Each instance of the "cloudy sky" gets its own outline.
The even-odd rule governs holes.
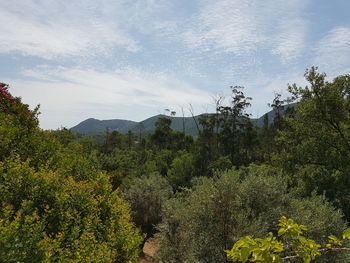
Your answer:
[[[253,97],[251,112],[254,117],[262,115],[269,108],[265,105],[273,98],[274,92],[283,92],[289,82],[304,85],[303,74],[306,68],[316,65],[331,78],[337,75],[350,73],[350,0],[150,0],[0,0],[0,81],[11,84],[11,92],[33,107],[41,104],[41,127],[47,129],[73,126],[86,118],[111,119],[129,119],[138,121],[163,112],[167,108],[180,112],[181,106],[186,110],[192,104],[196,114],[212,110],[213,97],[217,94],[229,95],[229,88],[232,84],[245,86],[247,95]]]

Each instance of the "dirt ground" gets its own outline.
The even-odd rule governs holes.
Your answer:
[[[153,241],[147,241],[144,246],[143,251],[144,256],[140,258],[140,263],[154,263],[154,256],[158,248],[158,245]]]

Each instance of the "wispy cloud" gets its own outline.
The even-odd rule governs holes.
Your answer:
[[[317,44],[315,49],[314,60],[314,64],[320,66],[321,70],[325,71],[331,74],[349,73],[350,67],[350,63],[349,65],[350,57],[350,27],[335,27],[326,34]]]
[[[135,118],[139,119],[146,118],[165,108],[177,108],[182,105],[187,105],[191,103],[196,106],[205,104],[210,101],[210,93],[196,89],[189,84],[170,75],[159,72],[147,72],[139,69],[129,68],[112,72],[101,72],[89,69],[69,68],[58,68],[42,67],[37,69],[24,71],[23,73],[27,80],[18,80],[12,81],[13,90],[24,98],[29,103],[33,105],[41,103],[43,112],[58,112],[61,116],[49,124],[45,121],[48,126],[43,128],[57,128],[61,123],[68,126],[75,124],[88,117],[95,116],[102,118]],[[75,117],[69,116],[75,121],[64,122],[65,116],[67,109]],[[96,105],[101,106],[100,111],[96,112]],[[104,108],[109,110],[105,112],[101,111]],[[136,108],[137,114],[134,113]],[[79,108],[81,112],[77,112]]]
[[[232,1],[222,0],[209,3],[205,3],[198,14],[199,15],[194,16],[189,29],[183,33],[184,41],[190,46],[194,48],[199,48],[205,51],[210,51],[214,50],[218,51],[231,52],[238,54],[241,54],[255,49],[255,45],[261,40],[258,31],[257,33],[256,21],[250,13],[248,2],[240,1],[237,4],[237,1]]]
[[[15,0],[13,1],[0,1],[0,53],[17,52],[26,55],[41,57],[47,59],[55,59],[59,57],[80,56],[91,56],[102,52],[107,53],[111,48],[120,47],[132,52],[139,50],[140,48],[139,44],[123,29],[122,24],[118,18],[118,13],[122,17],[123,10],[123,6],[117,3],[111,8],[103,1],[98,2],[89,0],[67,1],[50,1],[46,0],[32,1],[34,0],[20,1]],[[110,9],[114,9],[112,13]]]
[[[271,48],[271,53],[280,56],[283,63],[287,63],[293,60],[298,58],[306,48],[306,40],[305,40],[307,33],[307,26],[308,22],[302,18],[296,19],[291,18],[281,22],[279,28],[280,32],[277,36],[273,38],[271,45],[272,49]]]
[[[280,56],[283,61],[287,61],[297,57],[304,46],[305,38],[307,31],[308,23],[302,16],[302,11],[308,1],[292,0],[294,1],[275,1],[269,0],[265,1],[251,0],[221,0],[217,1],[202,1],[202,6],[198,14],[194,15],[190,21],[188,29],[184,31],[182,35],[186,44],[191,47],[203,51],[232,53],[236,55],[248,55],[267,50],[271,53]]]

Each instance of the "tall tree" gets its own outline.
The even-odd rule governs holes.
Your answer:
[[[282,126],[282,122],[284,106],[284,102],[281,98],[281,94],[277,93],[276,92],[272,103],[267,105],[272,108],[273,112],[274,110],[273,126],[276,130],[280,130]]]
[[[156,128],[154,133],[151,136],[151,142],[159,149],[166,149],[170,146],[171,142],[171,138],[172,132],[171,125],[172,121],[170,118],[166,117],[161,117],[156,121],[155,126]]]
[[[244,87],[239,86],[230,87],[232,92],[230,106],[220,106],[218,109],[220,116],[219,120],[220,124],[220,132],[219,136],[221,144],[224,154],[229,156],[232,163],[238,167],[242,164],[242,159],[240,155],[240,139],[246,126],[249,115],[246,110],[250,105],[251,98],[244,95],[243,91]]]

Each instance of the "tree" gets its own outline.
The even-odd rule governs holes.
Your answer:
[[[116,131],[111,132],[111,134],[107,129],[106,134],[106,139],[105,143],[103,147],[103,152],[109,154],[107,153],[112,153],[113,151],[122,149],[124,148],[123,135]]]
[[[6,85],[0,84],[0,91],[0,241],[0,262],[118,262],[138,262],[139,245],[142,240],[140,233],[131,221],[130,210],[127,204],[112,187],[106,174],[98,169],[98,164],[94,156],[83,151],[83,146],[71,138],[69,131],[57,132],[41,130],[38,125],[37,110],[31,111],[26,104],[22,103],[20,98],[15,98],[9,93]]]
[[[304,189],[305,196],[315,190],[319,193],[324,193],[339,207],[343,209],[347,219],[350,219],[350,210],[348,192],[350,185],[350,177],[348,176],[350,169],[350,75],[336,77],[332,82],[325,81],[326,75],[317,72],[317,68],[314,67],[306,71],[305,76],[309,83],[309,86],[303,87],[298,87],[294,84],[289,87],[289,91],[293,100],[299,101],[294,118],[286,118],[285,123],[287,128],[280,132],[277,140],[282,150],[282,152],[274,157],[278,164],[291,174],[295,184]]]
[[[0,161],[10,156],[11,152],[16,152],[20,154],[25,158],[28,158],[36,147],[31,141],[31,136],[39,131],[38,122],[39,107],[37,107],[33,110],[30,110],[28,105],[22,103],[20,98],[12,96],[9,91],[9,85],[0,82],[0,139]]]
[[[77,138],[76,134],[72,131],[64,127],[64,128],[59,129],[53,132],[54,137],[57,138],[60,143],[66,146],[67,145],[70,143],[71,143],[78,139]]]
[[[167,177],[170,183],[173,187],[173,188],[177,190],[181,187],[186,187],[190,186],[191,179],[194,177],[195,166],[194,165],[194,159],[192,155],[192,154],[184,152],[184,153],[174,159],[171,165],[171,167],[168,171],[168,173]]]
[[[133,134],[134,133],[129,130],[126,136],[126,141],[128,149],[131,150],[135,143],[136,138],[137,137]]]
[[[264,114],[263,125],[259,130],[258,135],[259,146],[258,153],[258,157],[259,161],[263,162],[267,162],[271,163],[271,155],[281,153],[282,149],[276,142],[276,137],[279,131],[285,130],[285,117],[292,117],[294,109],[293,105],[286,104],[287,100],[281,100],[281,94],[275,93],[272,103],[268,103],[268,105],[272,110],[271,114],[272,119],[269,118],[269,113]]]
[[[232,168],[232,164],[230,160],[227,156],[222,156],[217,159],[218,160],[213,161],[208,165],[208,169],[212,172],[212,175],[216,173],[218,171],[223,171],[228,170]]]
[[[251,98],[244,95],[243,91],[242,91],[244,87],[236,86],[231,88],[232,94],[231,99],[230,106],[220,106],[218,110],[220,115],[219,121],[220,123],[220,132],[219,137],[221,146],[223,150],[224,154],[230,156],[230,159],[233,164],[238,167],[242,164],[241,155],[241,151],[240,138],[244,133],[248,119],[249,115],[245,110],[251,105],[250,102]]]
[[[167,149],[171,144],[171,138],[172,130],[170,126],[172,121],[170,118],[166,117],[161,117],[156,121],[155,126],[156,128],[154,133],[152,134],[151,138],[151,142],[159,149]]]
[[[156,173],[155,173],[133,179],[128,188],[123,190],[122,195],[128,202],[134,212],[134,219],[137,226],[141,228],[142,232],[146,234],[146,239],[150,238],[154,234],[156,225],[161,222],[161,216],[160,212],[165,201],[171,197],[173,193],[172,188],[167,180],[163,177]]]
[[[281,98],[281,94],[275,93],[275,95],[272,103],[267,105],[272,108],[272,109],[274,112],[273,124],[271,125],[277,130],[281,130],[282,128],[282,120],[283,116],[282,116],[284,109],[284,102]]]
[[[207,176],[209,173],[208,166],[210,162],[217,158],[219,154],[218,147],[218,134],[215,130],[215,128],[218,124],[218,120],[216,116],[211,114],[204,114],[199,117],[199,123],[201,127],[198,138],[196,144],[196,170],[197,170],[196,174],[203,176]]]

